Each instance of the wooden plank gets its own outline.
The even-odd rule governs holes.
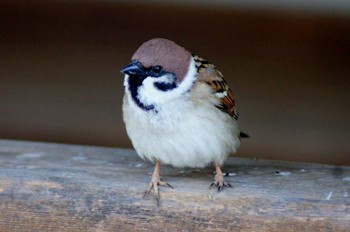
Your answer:
[[[178,169],[162,166],[161,177],[173,185],[175,189],[161,188],[161,204],[158,208],[153,198],[142,199],[143,192],[147,187],[153,167],[151,163],[141,160],[133,150],[83,146],[0,140],[0,231],[188,231],[350,231],[350,167],[342,166],[334,166],[229,158],[224,169],[229,171],[230,176],[225,179],[235,186],[218,194],[215,190],[208,189],[213,177],[213,168],[197,169]]]

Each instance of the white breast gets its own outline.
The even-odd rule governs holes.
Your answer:
[[[203,83],[197,83],[191,91],[174,98],[170,101],[157,105],[157,112],[152,110],[148,111],[142,109],[137,106],[131,98],[130,94],[126,91],[123,104],[123,116],[127,131],[133,145],[140,157],[154,161],[159,160],[163,163],[170,164],[177,167],[202,167],[214,161],[222,165],[228,154],[236,152],[240,144],[238,123],[227,114],[216,108],[214,104],[217,100],[207,85]]]

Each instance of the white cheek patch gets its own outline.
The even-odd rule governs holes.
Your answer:
[[[176,88],[166,91],[162,91],[155,87],[154,82],[172,82],[169,80],[169,76],[165,76],[157,78],[147,77],[143,82],[142,86],[138,90],[138,97],[141,102],[146,105],[152,105],[156,106],[160,104],[168,102],[175,98],[180,96],[185,93],[189,91],[194,83],[197,77],[197,69],[196,69],[194,60],[192,57],[189,67],[188,72],[184,79]]]
[[[160,77],[154,78],[146,78],[146,80],[149,79],[154,79],[153,83],[156,82],[168,83],[172,83],[176,81],[175,79],[177,79],[174,76],[169,74],[170,75],[164,75]]]

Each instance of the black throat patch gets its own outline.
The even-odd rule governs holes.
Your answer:
[[[131,94],[132,98],[137,105],[142,109],[146,111],[152,110],[155,108],[154,105],[146,105],[141,102],[138,97],[138,89],[142,84],[142,83],[146,77],[142,77],[130,75],[128,79],[128,87]]]

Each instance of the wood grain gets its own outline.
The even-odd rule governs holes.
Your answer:
[[[148,184],[154,164],[141,160],[133,150],[110,148],[0,140],[0,231],[184,231],[348,231],[350,227],[350,167],[280,162],[234,158],[229,158],[224,169],[231,175],[225,178],[235,187],[219,193],[208,188],[213,178],[212,167],[204,169],[179,169],[163,166],[161,170],[161,177],[173,185],[175,189],[161,188],[161,204],[158,208],[153,198],[142,199],[142,195]]]

